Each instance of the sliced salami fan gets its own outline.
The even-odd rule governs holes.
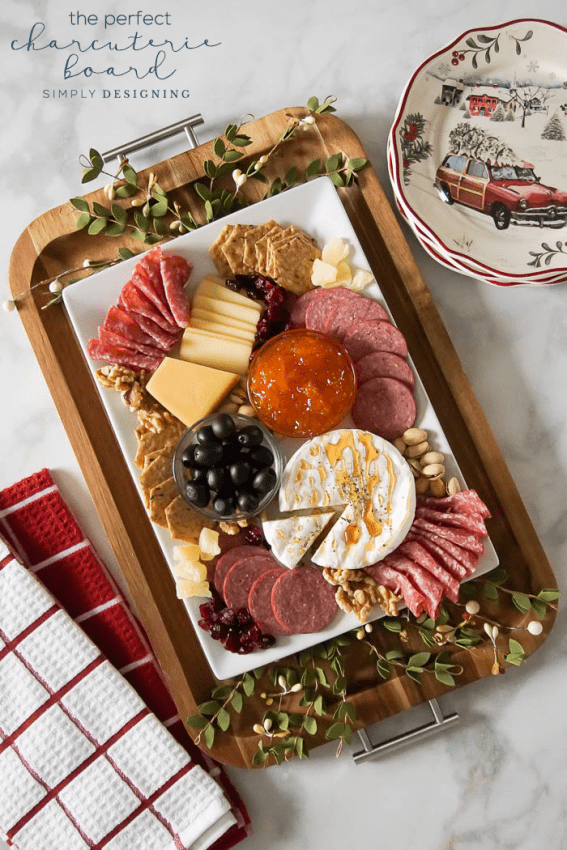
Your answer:
[[[357,293],[353,293],[358,297],[345,301],[337,306],[330,317],[326,327],[326,333],[335,337],[340,341],[344,341],[346,337],[356,324],[366,321],[383,321],[389,324],[389,318],[384,308],[376,302]]]
[[[424,596],[423,607],[432,619],[436,619],[438,615],[443,595],[443,586],[432,574],[411,559],[401,555],[396,552],[387,556],[384,560],[387,564],[401,573],[407,576],[412,583]]]
[[[396,354],[390,352],[378,351],[366,355],[355,363],[355,369],[357,376],[359,386],[376,377],[390,377],[398,380],[405,384],[413,391],[415,384],[415,379],[413,371],[405,359]]]
[[[416,540],[445,566],[448,571],[461,581],[468,577],[468,571],[457,559],[428,537],[416,531],[411,530],[406,539],[411,540]]]
[[[445,594],[451,601],[458,602],[460,582],[445,568],[443,564],[432,555],[416,540],[411,540],[406,538],[396,551],[408,558],[409,558],[432,574],[441,584]]]
[[[252,586],[256,580],[266,573],[279,566],[276,560],[268,552],[258,554],[258,549],[256,554],[237,561],[229,570],[223,584],[223,595],[227,606],[236,611],[242,608],[247,608],[249,594]]]
[[[155,345],[156,343],[152,336],[144,331],[132,315],[122,308],[115,306],[111,306],[108,311],[103,327],[109,331],[118,334],[135,343],[139,343],[145,345]]]
[[[369,321],[365,318],[357,324],[354,324],[342,340],[345,347],[355,362],[367,355],[379,351],[387,351],[398,355],[403,358],[407,358],[408,354],[407,344],[403,335],[398,329],[387,320],[381,321]]]
[[[122,289],[120,300],[121,305],[126,309],[143,315],[150,319],[170,334],[176,331],[177,327],[167,320],[147,297],[136,287],[132,281],[128,281]]]
[[[462,514],[442,512],[434,510],[426,506],[420,505],[416,511],[416,516],[427,520],[436,524],[464,529],[482,538],[487,537],[487,532],[483,519],[473,514]]]
[[[414,519],[413,526],[421,530],[435,540],[438,538],[444,538],[462,547],[480,555],[484,550],[482,543],[475,534],[460,529],[447,527],[429,522],[430,521],[420,518]]]
[[[159,359],[161,361],[165,355],[164,351],[155,347],[155,345],[147,345],[132,341],[118,334],[103,327],[99,329],[99,340],[107,346],[116,346],[128,349],[135,352]]]
[[[135,371],[142,369],[149,371],[154,371],[160,364],[161,358],[152,357],[121,347],[114,345],[108,345],[102,342],[98,339],[91,339],[87,345],[87,351],[91,359],[100,360],[124,366]]]
[[[149,318],[136,312],[131,312],[130,314],[133,320],[136,321],[140,328],[152,338],[157,346],[167,351],[178,341],[179,333],[172,334],[162,328]]]
[[[230,568],[238,561],[255,554],[267,552],[256,546],[247,544],[234,547],[220,556],[215,567],[214,580],[214,585],[218,593],[223,597],[223,589],[224,581]]]
[[[465,570],[468,577],[475,571],[478,564],[479,554],[466,549],[450,540],[441,536],[437,536],[433,539],[437,546],[460,564]],[[421,532],[426,537],[432,537],[431,533],[425,532]],[[420,531],[417,527],[415,531]]]
[[[179,256],[168,255],[161,257],[160,268],[163,285],[169,308],[177,325],[182,328],[188,327],[189,319],[189,303],[188,294],[184,288],[192,270],[192,266],[183,258]]]
[[[286,571],[275,582],[272,593],[272,606],[276,618],[281,625],[296,634],[307,634],[321,631],[332,621],[338,609],[335,599],[335,589],[323,577],[321,570],[311,567],[299,566]]]
[[[364,385],[364,391],[358,393],[352,411],[352,417],[356,426],[362,430],[366,430],[376,434],[388,440],[392,440],[398,437],[414,423],[417,411],[416,404],[412,393],[407,385],[396,379],[385,377],[369,379]]]
[[[431,497],[419,497],[418,504],[422,504],[435,510],[456,512],[454,513],[475,514],[485,519],[490,517],[491,515],[489,510],[476,491],[472,490],[463,491],[444,497],[439,498]]]
[[[416,588],[407,576],[383,561],[366,568],[366,572],[370,574],[379,584],[384,586],[403,599],[408,608],[415,616],[419,616],[423,611],[425,599],[424,594]]]
[[[271,600],[273,587],[277,579],[286,571],[281,567],[269,571],[260,576],[252,585],[248,599],[248,609],[254,621],[264,632],[277,636],[288,635],[292,633],[289,628],[283,626],[277,619],[273,611]]]

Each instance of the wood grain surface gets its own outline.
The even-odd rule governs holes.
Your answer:
[[[42,282],[71,267],[81,267],[84,260],[114,257],[120,244],[139,252],[141,243],[125,237],[108,241],[76,230],[71,206],[66,204],[46,212],[28,226],[14,247],[9,272],[11,291],[18,298],[18,310],[104,526],[181,716],[197,714],[197,705],[206,699],[216,683],[182,605],[175,597],[174,582],[108,420],[84,357],[62,306],[41,309],[52,297]],[[423,279],[370,163],[360,172],[358,185],[337,190],[393,315],[408,343],[410,353],[468,484],[478,491],[493,515],[486,525],[502,566],[508,570],[515,589],[531,592],[556,585],[554,575],[486,420],[464,372]],[[381,681],[367,652],[355,642],[346,652],[350,699],[357,708],[357,729],[400,712],[450,690],[429,676],[419,686],[404,675]],[[319,116],[316,128],[285,143],[271,168],[282,174],[288,163],[303,167],[317,157],[324,159],[339,150],[349,157],[366,156],[359,139],[347,125],[333,115]],[[202,212],[189,186],[204,175],[201,163],[213,155],[211,142],[151,167],[161,186],[202,222]],[[266,707],[259,697],[252,697],[228,733],[217,735],[213,756],[237,767],[251,767],[258,740],[251,726],[260,719]],[[267,153],[287,126],[289,113],[302,117],[305,109],[283,109],[247,125],[246,130],[253,140],[242,163]],[[452,656],[465,670],[458,680],[458,687],[490,674],[493,658],[490,644]],[[542,636],[521,635],[528,656],[544,642],[554,622],[554,612],[547,614]],[[493,616],[512,625],[525,625],[526,616],[492,605]],[[248,200],[259,201],[264,191],[261,184],[248,181]],[[325,726],[321,723],[311,746],[324,742]],[[398,640],[384,631],[383,647],[393,648]],[[105,197],[100,189],[87,197],[104,204]]]

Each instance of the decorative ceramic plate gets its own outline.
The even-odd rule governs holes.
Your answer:
[[[324,177],[256,204],[177,238],[166,250],[186,257],[194,266],[189,286],[194,287],[202,277],[215,270],[207,250],[227,223],[259,224],[272,218],[284,224],[294,224],[312,235],[321,245],[336,237],[346,239],[352,248],[351,261],[357,268],[370,268],[343,206],[331,181]],[[354,615],[339,611],[329,626],[315,634],[298,634],[278,638],[273,647],[260,653],[241,655],[231,653],[198,626],[200,598],[181,601],[176,598],[171,582],[171,605],[185,605],[212,671],[220,679],[236,676],[261,664],[267,664],[356,627],[358,623]],[[85,353],[89,338],[96,337],[98,326],[102,324],[109,306],[114,303],[138,260],[138,256],[96,274],[96,283],[91,276],[64,289],[64,304],[93,374],[100,364],[89,359]],[[137,421],[122,402],[118,393],[106,391],[97,384],[105,408],[133,477],[137,481],[140,471],[134,464],[136,445],[134,430]],[[466,486],[435,412],[416,373],[415,397],[417,406],[416,425],[428,431],[435,447],[445,455],[448,476],[456,476]],[[490,539],[486,539],[476,575],[489,571],[498,564],[498,558]],[[155,532],[167,562],[173,564],[174,543],[166,530],[154,525]],[[279,444],[285,460],[290,458],[302,441],[295,439],[283,439]],[[374,283],[364,293],[386,306],[378,285]],[[384,614],[377,605],[371,616],[372,620]],[[346,418],[340,427],[353,427],[352,419]]]
[[[424,62],[414,74],[403,93],[389,139],[390,173],[397,203],[426,250],[447,260],[447,266],[499,285],[560,283],[567,281],[567,51],[567,30],[555,24],[536,20],[517,20],[499,26],[470,30]]]

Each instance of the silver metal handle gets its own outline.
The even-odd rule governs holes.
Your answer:
[[[106,152],[102,153],[102,158],[105,163],[114,158],[121,159],[131,153],[137,151],[175,135],[184,131],[189,142],[190,148],[196,148],[199,144],[193,128],[204,124],[204,120],[201,114],[199,113],[177,122],[157,131],[116,147]]]
[[[402,748],[416,741],[420,741],[437,733],[446,728],[459,722],[459,715],[455,712],[445,716],[442,711],[436,699],[432,699],[427,702],[434,716],[433,721],[390,739],[376,744],[372,743],[366,731],[362,729],[357,732],[363,746],[363,750],[353,754],[354,764],[360,764],[368,760],[377,758]]]

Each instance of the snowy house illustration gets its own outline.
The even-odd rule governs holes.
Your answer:
[[[464,88],[462,80],[457,81],[456,79],[447,78],[442,85],[441,99],[441,103],[445,105],[454,106],[458,105],[460,102],[463,94]]]
[[[477,85],[473,91],[467,98],[469,111],[471,116],[484,116],[491,117],[501,103],[505,114],[511,111],[515,113],[517,106],[517,102],[511,99],[509,90],[495,86],[483,86]]]

